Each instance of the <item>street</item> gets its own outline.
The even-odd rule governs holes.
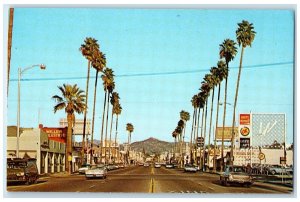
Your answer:
[[[94,179],[86,180],[85,175],[74,174],[70,175],[64,174],[56,174],[46,177],[41,177],[36,184],[29,185],[19,184],[12,184],[7,187],[7,192],[90,192],[123,193],[179,193],[202,194],[208,194],[212,193],[217,194],[223,193],[246,194],[254,193],[259,194],[292,194],[293,188],[265,183],[259,182],[255,182],[250,188],[238,186],[222,186],[219,181],[219,176],[215,174],[205,173],[185,173],[179,169],[167,169],[163,166],[160,168],[137,166],[127,167],[127,168],[109,171],[106,179]]]

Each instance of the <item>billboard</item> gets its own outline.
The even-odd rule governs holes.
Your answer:
[[[224,140],[227,141],[231,141],[232,133],[232,127],[224,127]],[[217,141],[221,141],[222,139],[222,137],[223,127],[217,127],[216,130],[216,139]],[[237,138],[238,132],[238,127],[236,127],[234,128],[235,138]]]
[[[240,149],[245,149],[250,148],[250,138],[240,138]]]
[[[283,113],[252,113],[252,146],[268,146],[272,145],[275,141],[281,144],[285,143],[286,125],[286,115]]]
[[[67,127],[63,128],[49,128],[46,127],[42,128],[43,131],[48,134],[48,137],[49,139],[57,142],[66,143],[67,131]]]

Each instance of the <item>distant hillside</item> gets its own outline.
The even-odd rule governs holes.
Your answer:
[[[160,154],[167,151],[172,151],[172,150],[174,147],[174,143],[167,142],[156,139],[152,137],[151,137],[147,139],[146,140],[137,142],[133,142],[131,145],[132,150],[143,152],[143,148],[144,149],[146,154]]]

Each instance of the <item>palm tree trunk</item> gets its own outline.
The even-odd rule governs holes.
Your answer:
[[[112,132],[113,118],[113,106],[112,109],[111,114],[111,118],[110,133],[109,148],[109,161],[111,164],[111,146]]]
[[[237,82],[235,98],[234,103],[233,119],[232,124],[232,133],[231,144],[231,148],[230,157],[231,157],[230,161],[230,165],[233,165],[233,153],[234,139],[235,133],[234,135],[235,120],[235,116],[236,108],[238,93],[240,78],[241,74],[242,64],[244,49],[244,47],[242,47],[242,49],[241,53],[239,69]]]
[[[103,148],[103,134],[104,124],[104,120],[106,109],[106,104],[107,90],[105,90],[104,103],[103,111],[102,120],[101,136],[100,143],[100,163],[102,163],[102,154],[103,150],[102,152]]]
[[[196,143],[196,137],[198,138],[199,136],[199,129],[200,121],[199,123],[200,119],[200,107],[199,105],[198,111],[196,124],[197,130],[196,136],[194,139]],[[200,154],[199,159],[200,157],[199,162],[199,167],[201,163],[201,151]],[[197,146],[196,148],[196,160],[197,158]]]
[[[84,159],[85,142],[86,124],[86,120],[88,104],[88,94],[89,86],[90,70],[90,62],[88,59],[88,70],[87,74],[86,89],[86,95],[85,104],[86,108],[84,110],[84,116],[83,129],[82,144],[81,159],[81,163],[83,163]]]
[[[190,163],[193,163],[192,159],[193,151],[192,153],[193,149],[193,145],[192,147],[193,142],[193,138],[194,124],[195,114],[196,108],[194,108],[193,117],[192,122],[192,126],[190,140]]]
[[[217,108],[216,119],[216,130],[218,126],[218,122],[219,106],[220,95],[221,87],[221,83],[219,83],[218,94]],[[214,158],[213,167],[213,171],[216,172],[216,140],[217,142],[216,137],[216,133],[215,131],[214,144]]]
[[[118,114],[116,115],[117,117],[116,118],[116,122],[115,135],[115,153],[114,160],[117,159],[117,151],[116,147],[117,143],[117,135],[118,131],[117,133],[118,123]]]
[[[214,95],[214,88],[213,86],[212,95],[211,106],[210,121],[209,132],[208,147],[208,157],[207,155],[208,166],[209,168],[209,152],[210,148],[211,136],[212,120],[213,111]]]
[[[99,71],[97,69],[96,74],[95,84],[94,93],[93,109],[92,125],[91,143],[91,153],[90,164],[94,163],[93,162],[93,145],[94,129],[95,113],[96,99],[97,91],[97,87],[98,75]]]
[[[226,77],[225,80],[225,91],[224,104],[223,119],[223,123],[222,136],[222,140],[221,155],[221,161],[222,159],[221,167],[221,171],[225,170],[224,169],[224,133],[226,112],[227,98],[227,91],[228,77]],[[228,68],[228,62],[227,64],[227,70]]]
[[[108,93],[107,100],[107,108],[106,117],[106,121],[105,136],[105,165],[107,162],[107,137],[108,123],[109,106],[110,102],[109,104],[109,99],[110,93]]]
[[[202,117],[201,120],[202,118],[201,125],[201,137],[203,137],[203,130],[204,118],[204,114],[205,110],[204,112],[204,107],[203,105],[202,113]],[[204,159],[204,157],[202,162],[202,158],[201,157],[202,157],[201,152],[201,148],[200,146],[200,159],[199,160],[200,168],[203,168]],[[199,114],[200,112],[200,106],[199,108]],[[205,136],[204,138],[204,144],[205,142]],[[203,154],[204,156],[204,153]]]
[[[9,87],[10,71],[11,52],[12,41],[13,25],[14,8],[10,8],[9,11],[9,22],[8,39],[7,56],[8,57],[7,60],[7,97],[8,95]]]
[[[72,122],[73,122],[72,114],[67,114],[67,122],[68,126],[67,131],[67,142],[66,146],[67,144],[66,151],[66,158],[65,156],[66,161],[65,166],[66,164],[66,170],[70,175],[72,171],[72,124],[73,126]]]
[[[205,146],[206,132],[206,127],[207,123],[206,125],[207,121],[207,99],[205,103],[205,109],[206,107],[205,112],[205,119],[204,123],[205,121],[204,126],[204,135],[203,133],[204,137],[204,141],[203,152],[203,168],[205,168],[205,150],[206,144]],[[208,161],[208,156],[207,159]],[[203,170],[204,172],[204,169]]]

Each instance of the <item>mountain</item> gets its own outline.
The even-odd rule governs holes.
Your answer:
[[[166,142],[167,141],[162,141],[152,137],[142,141],[134,142],[131,145],[131,149],[136,151],[143,152],[143,148],[145,152],[147,154],[160,154],[164,152],[171,151],[174,147],[174,143]]]

